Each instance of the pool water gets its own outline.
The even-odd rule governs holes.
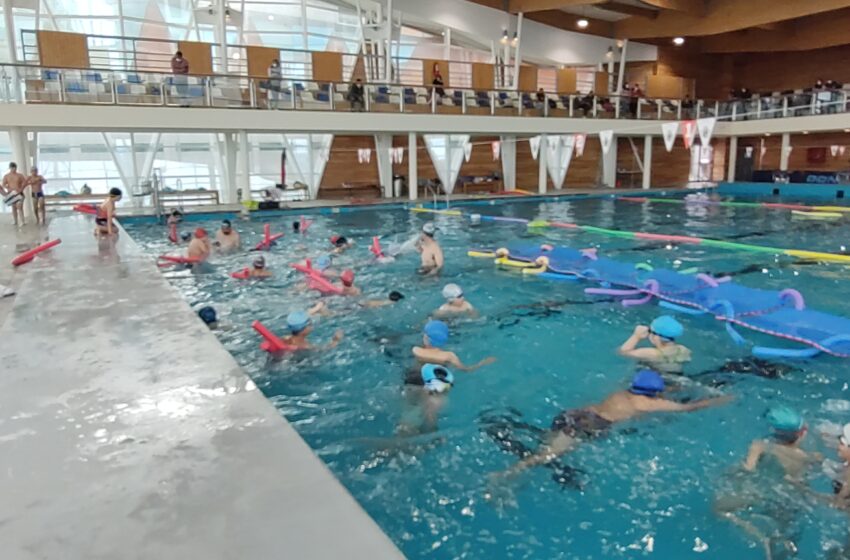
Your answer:
[[[836,457],[819,433],[850,421],[850,362],[826,356],[796,364],[778,380],[736,373],[720,376],[721,388],[687,381],[678,396],[705,397],[727,392],[737,396],[730,405],[687,414],[645,417],[581,446],[561,462],[580,471],[580,490],[559,484],[551,468],[535,468],[509,484],[491,482],[490,474],[508,468],[517,458],[501,448],[485,430],[497,419],[513,419],[517,436],[530,447],[559,411],[591,404],[626,386],[636,366],[615,353],[637,323],[646,324],[662,311],[653,304],[634,308],[588,299],[581,284],[546,281],[495,268],[489,260],[466,257],[469,248],[496,247],[517,239],[582,248],[593,246],[606,256],[663,267],[697,267],[715,274],[738,272],[734,280],[748,286],[771,289],[798,288],[812,308],[850,317],[850,290],[844,265],[796,265],[792,259],[693,246],[651,243],[559,230],[533,235],[519,224],[470,225],[466,220],[394,210],[373,210],[314,217],[316,221],[305,235],[292,235],[290,215],[236,223],[246,247],[260,240],[264,223],[288,234],[266,257],[275,278],[257,282],[232,280],[228,273],[250,265],[251,253],[214,258],[211,274],[165,273],[194,308],[214,305],[224,326],[218,336],[269,398],[408,557],[451,558],[733,558],[737,560],[764,558],[762,546],[712,511],[717,495],[724,492],[753,439],[769,434],[763,414],[773,404],[787,404],[805,414],[810,430],[804,447]],[[608,199],[518,203],[475,209],[487,214],[566,221],[617,229],[720,238],[762,245],[837,252],[850,240],[850,224],[796,221],[785,211],[625,202]],[[346,337],[334,351],[269,363],[250,324],[257,319],[282,335],[287,314],[317,301],[318,296],[296,289],[304,282],[289,264],[328,252],[331,234],[343,234],[358,244],[336,260],[338,269],[352,267],[368,299],[383,299],[394,288],[406,296],[397,306],[364,310],[336,297],[326,300],[336,315],[318,321],[311,339],[325,343],[340,328]],[[402,394],[402,376],[412,364],[410,348],[421,341],[421,327],[441,301],[440,288],[447,282],[459,283],[482,317],[453,323],[449,347],[469,364],[491,355],[499,361],[471,374],[460,372],[440,414],[438,432],[406,438],[394,437],[399,424],[414,421],[417,410]],[[816,501],[791,497],[791,518],[783,532],[797,544],[799,558],[821,558],[826,549],[846,543],[848,517]],[[426,220],[436,221],[447,264],[441,279],[417,278],[418,254],[408,254],[389,264],[375,264],[368,249],[372,235],[381,235],[385,244],[413,237]],[[686,372],[691,375],[718,368],[727,360],[746,356],[714,319],[683,316],[684,342],[695,355]],[[162,226],[138,225],[127,229],[152,255],[175,251]],[[817,468],[810,487],[828,493],[830,480]],[[779,346],[775,339],[742,331],[752,342]],[[202,223],[212,232],[217,222]]]

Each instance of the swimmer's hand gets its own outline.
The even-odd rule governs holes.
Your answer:
[[[476,369],[482,367],[495,363],[497,360],[497,358],[492,356],[484,359],[480,361],[474,366]]]
[[[640,339],[646,339],[649,335],[649,327],[645,325],[639,325],[634,328],[633,336],[634,336]]]
[[[333,344],[338,344],[343,338],[345,333],[341,330],[337,330],[334,334],[332,340]]]

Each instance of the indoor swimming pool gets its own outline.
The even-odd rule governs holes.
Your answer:
[[[798,558],[823,558],[828,550],[848,544],[848,516],[782,480],[770,467],[744,477],[740,468],[752,440],[770,436],[765,413],[771,406],[786,405],[802,413],[809,429],[803,448],[824,454],[828,467],[813,466],[806,486],[831,497],[836,435],[850,419],[850,361],[823,355],[811,361],[775,363],[767,377],[752,374],[748,348],[737,345],[714,318],[676,315],[686,329],[680,340],[694,355],[671,399],[682,400],[732,394],[731,404],[686,414],[646,416],[581,445],[552,468],[538,466],[509,483],[492,476],[518,461],[507,446],[535,448],[558,412],[598,402],[613,391],[626,388],[637,366],[616,352],[635,327],[667,312],[654,303],[627,308],[615,300],[584,295],[585,284],[538,279],[466,254],[472,248],[499,248],[516,241],[598,250],[599,255],[652,266],[732,276],[739,285],[775,290],[798,289],[809,307],[850,318],[850,290],[846,265],[805,263],[783,255],[729,251],[712,247],[611,237],[564,229],[529,229],[523,223],[472,223],[457,216],[414,213],[401,208],[308,215],[314,222],[305,233],[293,233],[292,223],[300,216],[279,214],[234,221],[246,250],[262,239],[264,225],[286,235],[264,256],[274,277],[263,280],[234,280],[229,274],[250,265],[255,252],[211,257],[211,270],[202,274],[167,269],[163,272],[194,310],[213,305],[221,322],[215,333],[271,401],[409,558],[636,558],[765,558],[763,546],[716,512],[716,504],[731,495],[754,494],[757,507],[740,515],[773,537],[773,558],[790,557],[792,541]],[[489,215],[585,224],[603,228],[711,238],[757,245],[839,253],[850,244],[850,216],[832,221],[802,220],[789,210],[625,201],[607,197],[556,201],[531,201],[463,209]],[[493,355],[496,362],[472,373],[458,372],[433,432],[401,438],[398,428],[417,424],[421,412],[402,392],[405,373],[414,365],[410,348],[421,343],[423,325],[442,302],[441,289],[450,282],[459,284],[481,316],[450,321],[450,348],[467,364]],[[356,244],[334,260],[334,269],[353,269],[365,300],[384,300],[393,289],[405,297],[394,305],[367,309],[348,298],[324,298],[332,316],[318,318],[311,339],[324,344],[340,328],[345,336],[337,348],[270,362],[251,323],[257,319],[283,336],[288,313],[311,306],[320,296],[303,289],[304,279],[290,264],[330,253],[333,235],[343,235]],[[434,221],[447,264],[440,278],[419,278],[416,252],[402,253],[394,262],[377,263],[368,248],[375,235],[385,247],[415,238],[426,221]],[[186,251],[168,240],[165,225],[127,225],[128,233],[153,256]],[[203,226],[213,235],[221,220],[211,215],[200,221],[183,221],[181,232]],[[741,331],[753,343],[777,346],[770,336]]]

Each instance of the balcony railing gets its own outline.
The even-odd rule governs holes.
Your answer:
[[[159,72],[116,71],[108,69],[63,69],[26,65],[4,64],[0,66],[0,103],[192,107],[327,111],[360,111],[374,113],[415,113],[514,116],[548,118],[591,118],[661,120],[693,119],[712,116],[731,121],[837,113],[848,111],[848,93],[844,90],[822,90],[811,93],[767,96],[725,101],[635,97],[626,95],[560,94],[552,92],[521,92],[497,89],[446,88],[366,83],[362,97],[351,94],[350,83],[312,81],[288,78],[274,79],[223,74],[209,75],[175,75]]]

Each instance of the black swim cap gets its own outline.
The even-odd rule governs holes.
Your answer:
[[[347,245],[348,243],[347,239],[343,236],[338,236],[333,242],[336,247],[341,247]]]
[[[222,221],[222,226],[225,227],[232,227],[231,221],[226,219]]]
[[[117,197],[121,197],[122,193],[121,189],[114,187],[110,189],[109,194],[110,196]]]
[[[301,225],[299,221],[296,221],[292,223],[292,225],[293,231],[297,231],[296,232],[300,230],[300,225]]]
[[[217,314],[215,310],[212,306],[205,306],[198,311],[198,315],[205,324],[209,325],[213,323],[217,322]]]
[[[389,300],[395,302],[399,301],[403,299],[404,299],[404,295],[397,291],[391,291],[389,295]]]
[[[172,216],[182,216],[182,212],[178,209],[173,209],[171,213]]]

